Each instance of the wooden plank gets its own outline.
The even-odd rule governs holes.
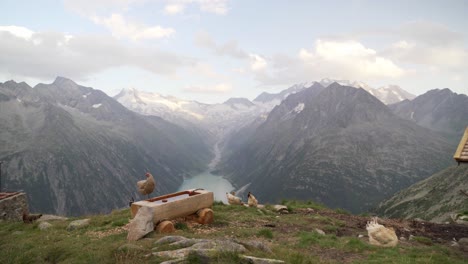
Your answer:
[[[460,161],[461,155],[464,148],[468,143],[468,127],[466,127],[465,131],[461,139],[456,151],[454,155],[454,159],[458,161]]]
[[[211,208],[213,204],[214,200],[213,192],[202,190],[196,190],[195,192],[197,194],[182,198],[179,200],[175,200],[169,201],[165,203],[161,203],[161,201],[168,197],[175,197],[178,195],[189,194],[192,190],[188,190],[188,191],[171,194],[154,198],[144,201],[140,201],[133,203],[131,207],[132,219],[136,214],[138,210],[141,206],[146,206],[154,209],[154,222],[157,223],[163,220],[168,220],[180,217],[188,216],[188,215],[196,213],[199,210],[205,208]]]

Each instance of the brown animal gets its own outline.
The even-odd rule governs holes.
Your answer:
[[[149,198],[149,194],[153,192],[155,188],[156,184],[154,179],[152,175],[148,172],[144,175],[148,178],[146,180],[138,181],[137,183],[138,191],[143,195],[148,195],[148,200]]]
[[[395,231],[391,228],[387,228],[377,222],[378,219],[379,218],[375,217],[370,220],[372,221],[367,222],[366,228],[368,232],[369,239],[369,243],[373,245],[385,247],[393,247],[397,245],[398,243],[398,238],[396,235]]]
[[[258,205],[258,201],[255,197],[250,191],[247,196],[248,198],[248,203],[249,207],[257,207]]]
[[[29,214],[23,213],[23,222],[26,223],[31,223],[36,220],[38,219],[43,215],[41,214]]]

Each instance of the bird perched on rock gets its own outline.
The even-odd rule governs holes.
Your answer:
[[[235,196],[235,192],[230,192],[232,193],[226,193],[226,196],[229,204],[234,205],[242,205],[243,203],[240,197]]]
[[[377,222],[378,218],[376,217],[375,217],[370,220],[372,221],[367,222],[366,228],[368,232],[369,240],[369,244],[385,247],[393,247],[397,245],[398,243],[398,238],[396,235],[395,231],[391,228],[387,228]]]
[[[138,191],[143,195],[148,195],[148,200],[149,198],[149,194],[153,192],[155,188],[156,184],[154,179],[152,175],[148,172],[145,175],[147,179],[146,180],[138,181],[137,183]]]
[[[255,197],[251,192],[248,192],[248,196],[247,194],[248,199],[248,203],[249,207],[257,207],[258,205],[258,201]]]

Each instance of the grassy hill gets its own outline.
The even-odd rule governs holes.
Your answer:
[[[405,237],[396,248],[380,248],[369,244],[365,224],[371,217],[364,215],[352,215],[343,210],[331,210],[312,202],[284,201],[288,208],[289,214],[279,214],[268,205],[264,209],[248,208],[240,206],[230,206],[217,203],[213,206],[216,221],[209,225],[200,225],[180,219],[176,221],[177,231],[173,235],[183,236],[189,238],[217,239],[249,244],[253,241],[271,249],[271,253],[255,247],[247,247],[249,256],[282,260],[288,263],[467,263],[468,254],[450,245],[452,238],[468,237],[468,227],[456,225],[438,225],[427,222],[387,219],[379,220],[386,226],[391,226],[396,230],[398,237]],[[128,242],[126,228],[130,215],[129,209],[121,209],[106,215],[89,216],[90,226],[72,231],[65,230],[69,223],[77,218],[61,221],[49,221],[53,226],[46,230],[40,230],[37,222],[32,224],[0,222],[0,263],[160,263],[168,259],[150,255],[154,251],[155,241],[167,235],[152,232],[143,239],[135,242]],[[231,253],[219,253],[211,258],[210,263],[240,263],[239,255]],[[207,263],[196,256],[189,256],[188,260],[181,263]],[[316,229],[324,231],[325,235],[319,234]],[[176,249],[166,245],[164,249]],[[413,239],[408,240],[411,234]]]

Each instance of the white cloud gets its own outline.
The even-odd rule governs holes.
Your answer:
[[[267,66],[267,62],[266,59],[259,55],[255,54],[249,54],[250,60],[250,69],[255,72],[261,71],[265,70]]]
[[[354,40],[342,41],[329,41],[328,40],[317,40],[314,48],[310,51],[306,49],[301,49],[298,56],[307,66],[312,66],[309,70],[320,72],[324,69],[330,71],[334,71],[333,76],[339,74],[348,76],[352,79],[387,78],[396,78],[403,75],[404,70],[388,59],[378,55],[376,51],[366,47],[362,44]],[[330,73],[324,76],[331,76]]]
[[[164,9],[164,11],[166,14],[173,15],[183,13],[184,9],[185,9],[185,5],[180,3],[176,3],[178,4],[167,4]]]
[[[109,29],[114,37],[119,38],[128,38],[137,41],[143,39],[157,39],[169,37],[175,33],[175,30],[171,28],[164,28],[160,26],[152,26],[150,27],[145,25],[127,21],[119,14],[113,14],[108,18],[101,18],[95,15],[92,19],[95,24],[103,25]]]
[[[49,80],[59,75],[78,80],[85,80],[91,76],[107,69],[125,66],[136,67],[158,75],[172,76],[180,69],[185,67],[189,68],[196,63],[194,59],[155,49],[137,45],[127,46],[119,43],[115,38],[108,36],[84,35],[77,35],[71,36],[67,34],[54,32],[34,32],[30,38],[20,38],[8,31],[0,31],[0,73],[13,76],[22,76]]]
[[[189,86],[183,89],[185,92],[196,93],[213,93],[217,94],[230,92],[232,89],[232,85],[228,83],[221,83],[216,85],[196,86]]]
[[[31,39],[31,38],[34,33],[33,31],[27,28],[19,26],[0,26],[0,31],[7,32],[8,32],[17,37],[22,38],[27,40]]]
[[[248,58],[248,54],[240,48],[235,40],[231,40],[223,44],[217,44],[211,36],[207,32],[201,31],[195,34],[195,44],[200,47],[208,49],[212,51],[216,54],[222,56],[229,56],[240,59],[244,59]]]

